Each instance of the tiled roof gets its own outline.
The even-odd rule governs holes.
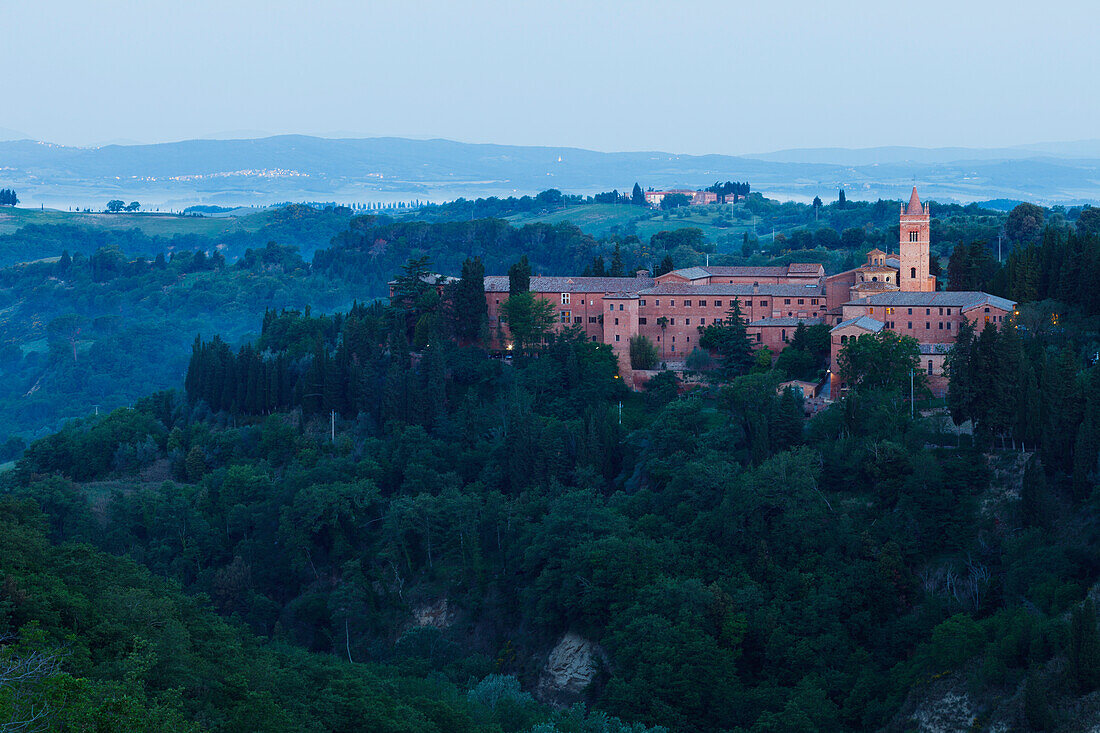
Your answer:
[[[789,273],[794,274],[811,274],[823,272],[823,265],[819,263],[791,263],[787,268]]]
[[[868,316],[860,316],[860,317],[843,321],[835,326],[830,330],[834,331],[849,326],[855,326],[873,332],[878,332],[884,327],[884,323]]]
[[[881,293],[870,295],[862,299],[851,301],[845,305],[917,306],[924,307],[956,307],[966,310],[976,307],[988,305],[1010,312],[1015,305],[1014,301],[977,291],[935,291],[927,292],[903,291]]]
[[[887,291],[896,291],[900,288],[893,283],[889,283],[882,281],[865,281],[858,282],[852,286],[852,289],[859,291],[866,290],[870,290],[878,292]]]
[[[690,280],[700,279],[715,276],[767,277],[782,277],[787,275],[788,268],[780,266],[698,266],[675,270],[671,273]]]
[[[656,280],[646,277],[580,277],[558,276],[536,276],[530,278],[530,291],[538,293],[559,293],[563,292],[584,293],[613,293],[631,292],[636,293],[640,290],[654,285]],[[484,281],[485,292],[509,292],[509,276],[485,276]]]
[[[905,215],[922,215],[924,212],[915,185],[912,191],[911,197],[905,211]]]
[[[886,253],[881,250],[877,248],[875,248],[866,253],[868,256],[877,254],[880,255],[885,255]]]
[[[888,266],[896,270],[900,268],[900,259],[896,258],[887,257],[885,261]]]
[[[764,318],[748,323],[747,326],[752,327],[796,327],[800,322],[807,326],[816,325],[822,323],[822,319],[817,318],[779,317],[777,318]]]
[[[824,297],[823,289],[817,285],[777,284],[761,284],[757,286],[747,283],[698,284],[691,283],[658,283],[639,292],[643,295],[722,295],[745,296],[760,295],[790,297]]]

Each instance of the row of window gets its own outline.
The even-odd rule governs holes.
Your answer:
[[[946,308],[940,307],[938,310],[941,316],[945,315],[950,316],[952,315],[952,308]],[[897,307],[885,307],[885,315],[894,315],[897,311]],[[869,309],[869,315],[875,315],[875,307],[871,306]],[[907,312],[907,315],[913,315],[913,308],[906,308]],[[931,308],[925,308],[925,315],[931,315]],[[984,312],[990,312],[987,307]]]

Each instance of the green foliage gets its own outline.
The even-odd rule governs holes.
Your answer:
[[[670,194],[665,196],[661,199],[660,206],[660,210],[671,210],[683,206],[691,205],[691,197],[685,194]]]
[[[644,334],[639,336],[631,337],[629,345],[629,354],[631,369],[640,370],[649,370],[654,368],[658,362],[658,354],[656,346]]]
[[[922,395],[927,392],[925,373],[920,369],[918,343],[914,337],[900,335],[892,331],[884,330],[876,333],[865,334],[849,340],[839,353],[837,367],[842,379],[850,389],[856,392],[882,390],[897,392],[908,391],[912,377],[915,394]]]
[[[728,379],[747,373],[756,362],[752,344],[747,333],[747,322],[742,313],[739,299],[735,298],[732,302],[726,317],[722,322],[699,327],[700,336],[699,343],[700,347],[716,352],[724,374]]]

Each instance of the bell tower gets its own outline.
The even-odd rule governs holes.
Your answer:
[[[930,215],[929,205],[921,203],[915,185],[909,202],[901,207],[899,224],[900,234],[900,268],[898,276],[900,291],[916,291],[927,292],[936,290],[936,278],[929,274]]]

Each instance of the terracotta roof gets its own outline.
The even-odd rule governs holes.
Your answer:
[[[817,318],[779,317],[777,318],[764,318],[753,321],[746,325],[750,327],[796,327],[800,322],[807,326],[816,325],[822,323],[822,319]]]
[[[581,293],[616,293],[631,292],[636,293],[640,290],[655,285],[655,280],[648,277],[580,277],[558,276],[535,276],[530,278],[530,291],[538,293],[559,293],[566,292]],[[484,288],[486,292],[509,292],[509,277],[497,275],[484,277]]]
[[[871,332],[877,332],[883,329],[885,325],[884,323],[868,316],[860,316],[860,317],[843,321],[832,328],[831,331],[835,331],[842,328],[850,326],[855,326]]]
[[[874,248],[866,253],[868,256],[878,254],[883,255],[887,254],[881,250],[877,248]]]
[[[852,286],[852,289],[859,291],[867,290],[878,291],[896,291],[900,288],[895,284],[882,281],[862,281],[864,282],[859,282]]]
[[[788,272],[791,273],[803,274],[823,272],[823,265],[819,263],[791,263],[788,267]]]
[[[749,296],[757,295],[795,297],[823,297],[823,290],[817,285],[771,284],[761,284],[755,287],[751,284],[745,283],[702,284],[686,283],[658,283],[652,287],[640,291],[640,295],[716,295]]]
[[[788,268],[780,266],[697,266],[675,270],[670,273],[691,280],[701,279],[714,276],[726,276],[759,277],[765,276],[776,277],[784,277],[788,272]]]
[[[924,212],[915,186],[914,185],[910,199],[905,211],[906,215],[922,215]]]
[[[956,307],[966,310],[982,306],[991,306],[1007,311],[1012,311],[1015,305],[1014,301],[978,291],[933,291],[929,292],[909,291],[876,293],[861,299],[850,301],[844,305],[918,306],[923,307]]]

